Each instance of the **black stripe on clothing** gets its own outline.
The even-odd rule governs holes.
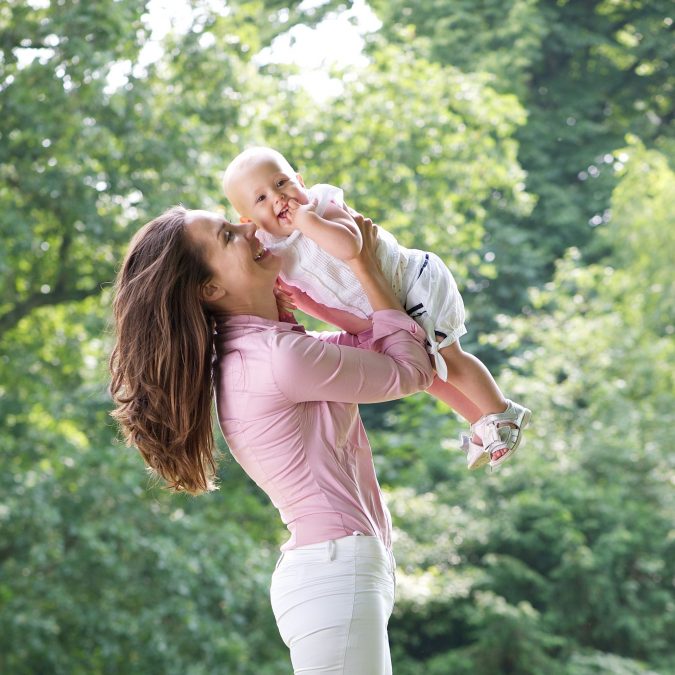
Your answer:
[[[419,279],[423,271],[427,265],[429,260],[429,255],[430,254],[426,253],[424,262],[420,269],[418,273],[417,279]]]

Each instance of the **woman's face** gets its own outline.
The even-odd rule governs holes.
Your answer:
[[[238,304],[238,300],[254,300],[259,293],[262,298],[272,292],[281,266],[281,258],[271,255],[254,235],[256,226],[252,223],[234,224],[215,213],[199,210],[192,210],[187,213],[185,223],[187,236],[201,250],[204,261],[211,270],[213,275],[207,286],[205,293],[205,300],[217,304],[226,310]]]

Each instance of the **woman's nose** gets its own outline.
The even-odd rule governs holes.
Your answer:
[[[241,225],[242,229],[241,231],[244,236],[248,239],[254,236],[256,229],[255,223],[248,222]]]

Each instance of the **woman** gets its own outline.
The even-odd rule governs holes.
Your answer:
[[[132,241],[116,283],[114,309],[118,339],[111,357],[112,393],[118,408],[114,412],[129,442],[137,446],[149,467],[174,489],[197,493],[213,488],[216,467],[210,412],[214,391],[220,426],[234,457],[273,501],[290,532],[272,578],[271,599],[280,634],[290,649],[295,672],[364,675],[392,673],[386,628],[393,605],[394,563],[391,551],[391,522],[375,475],[371,451],[355,404],[395,399],[429,386],[433,375],[421,328],[406,315],[374,262],[376,227],[359,217],[364,243],[361,253],[349,262],[373,306],[372,328],[357,335],[335,333],[310,336],[294,322],[281,321],[274,289],[281,262],[262,247],[251,224],[235,225],[212,213],[174,207],[143,227]]]

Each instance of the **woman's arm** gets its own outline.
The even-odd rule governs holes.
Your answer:
[[[292,331],[277,334],[273,345],[272,372],[276,383],[282,393],[292,402],[315,401],[332,401],[348,403],[370,403],[397,399],[426,388],[432,383],[434,373],[425,346],[425,332],[414,321],[401,312],[393,310],[380,310],[373,314],[373,328],[360,348],[318,340],[312,336]]]
[[[392,400],[429,387],[433,378],[433,371],[425,346],[425,333],[406,313],[380,270],[375,257],[377,229],[370,220],[358,217],[356,221],[362,234],[363,246],[358,255],[347,261],[361,283],[373,308],[372,329],[353,338],[363,349],[320,341],[299,333],[282,333],[277,338],[273,363],[273,373],[278,386],[289,399],[295,401],[333,401],[363,403]]]
[[[362,238],[362,245],[358,253],[350,259],[345,260],[359,281],[374,312],[379,310],[390,309],[397,310],[404,314],[404,309],[397,297],[394,293],[390,283],[382,273],[376,256],[377,236],[377,226],[368,218],[359,217],[355,222],[360,230]]]

